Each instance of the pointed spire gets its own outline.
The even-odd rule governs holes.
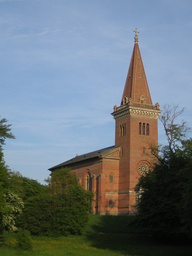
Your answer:
[[[152,102],[148,85],[142,60],[139,48],[138,41],[138,36],[139,30],[138,32],[137,28],[134,30],[135,34],[135,38],[134,36],[135,42],[134,47],[128,72],[128,73],[125,85],[122,99],[121,104],[122,106],[124,97],[126,97],[129,99],[131,98],[133,103],[140,103],[142,98],[146,104],[152,105]]]

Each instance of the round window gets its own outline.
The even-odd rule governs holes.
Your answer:
[[[149,170],[148,166],[145,164],[141,164],[139,167],[139,171],[142,175],[146,174]]]

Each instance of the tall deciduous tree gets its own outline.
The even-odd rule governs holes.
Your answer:
[[[1,146],[5,144],[5,140],[8,138],[14,139],[15,137],[11,132],[11,124],[7,124],[7,120],[4,118],[0,120],[0,144]]]
[[[191,128],[187,127],[186,122],[182,120],[180,124],[175,123],[176,119],[181,115],[183,114],[184,110],[184,108],[183,107],[180,111],[179,106],[180,105],[170,104],[166,104],[163,106],[163,110],[161,115],[159,119],[161,122],[164,128],[165,133],[167,140],[169,148],[172,152],[176,152],[175,151],[178,147],[178,143],[179,143],[185,138],[186,134],[190,129]]]
[[[4,195],[7,193],[10,186],[10,177],[8,168],[5,163],[4,161],[2,147],[5,143],[5,140],[8,138],[14,139],[15,138],[13,134],[11,132],[11,125],[9,124],[7,124],[7,120],[4,118],[0,120],[0,233],[4,232],[3,231],[3,214],[5,211],[6,199]]]
[[[159,156],[154,149],[157,160],[152,171],[150,171],[145,175],[141,177],[137,186],[137,190],[141,192],[137,206],[138,212],[136,219],[138,225],[154,235],[160,237],[168,237],[173,238],[185,233],[189,238],[192,233],[192,223],[191,219],[192,213],[191,202],[192,180],[191,176],[192,162],[192,140],[184,140],[186,133],[189,129],[184,121],[180,124],[175,123],[177,117],[183,113],[183,109],[178,111],[178,105],[166,105],[160,119],[163,124],[168,143],[168,146],[164,146],[161,150]]]

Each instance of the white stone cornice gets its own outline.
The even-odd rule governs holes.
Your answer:
[[[147,118],[158,119],[159,115],[160,117],[161,110],[154,109],[142,108],[131,106],[126,106],[128,107],[121,108],[117,108],[117,110],[112,113],[113,116],[115,120],[119,120],[127,117],[130,116],[147,117]]]

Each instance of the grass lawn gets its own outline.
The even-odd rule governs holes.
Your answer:
[[[192,256],[192,246],[175,244],[163,243],[150,239],[147,235],[143,234],[138,231],[128,228],[127,225],[130,217],[110,216],[99,216],[89,215],[89,222],[86,228],[84,235],[80,236],[73,236],[54,238],[32,236],[33,246],[33,251],[23,251],[16,249],[16,240],[14,235],[5,234],[4,239],[0,239],[0,255],[5,256],[19,255],[50,256],[61,256],[74,255],[85,256],[89,255],[98,256],[96,255],[105,256],[153,256]]]

